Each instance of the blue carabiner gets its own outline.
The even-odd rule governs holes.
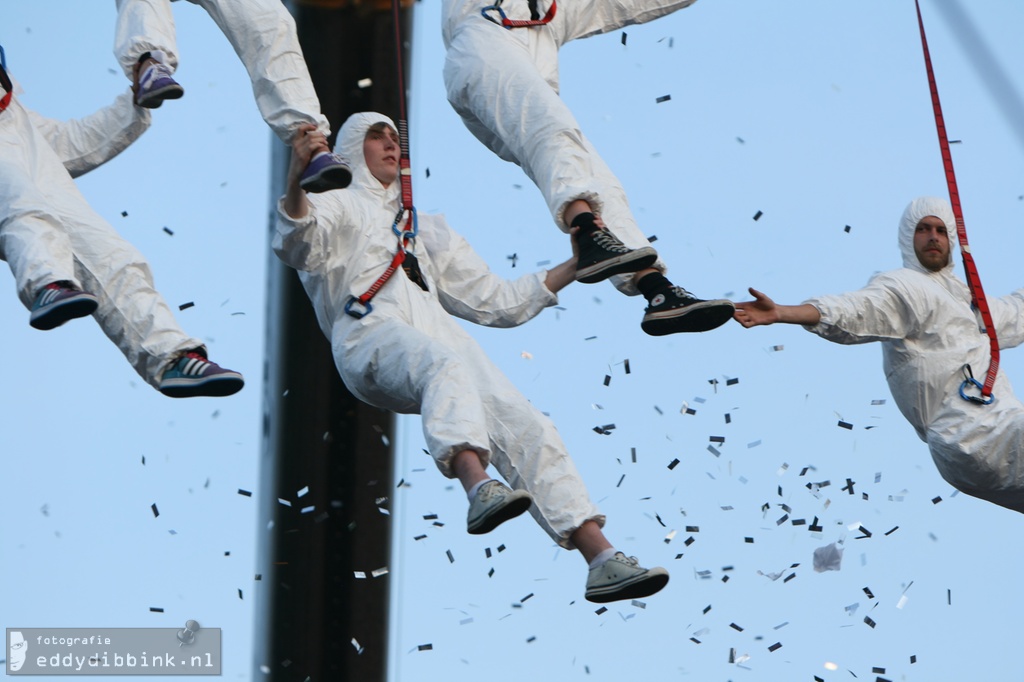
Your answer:
[[[355,319],[360,319],[369,314],[372,313],[373,309],[369,301],[362,302],[356,297],[352,296],[344,307],[344,312]],[[362,311],[354,309],[356,305],[361,306],[365,309]]]
[[[499,4],[494,4],[481,9],[481,15],[487,20],[511,31],[512,27],[506,24],[507,20],[507,17],[501,8]],[[496,11],[501,18],[500,22],[487,14],[491,11]]]
[[[401,221],[401,213],[393,224],[392,229],[393,233],[402,240],[408,240],[415,239],[418,234],[418,215],[414,207],[409,209],[413,227],[412,230],[399,230],[398,226]]]
[[[972,385],[980,391],[983,391],[983,386],[976,378],[970,377],[962,382],[959,391],[961,398],[968,401],[983,405],[990,405],[994,400],[994,396],[990,395],[986,398],[983,394],[979,396],[968,395],[965,389]]]

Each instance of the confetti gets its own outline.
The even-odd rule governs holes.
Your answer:
[[[840,420],[838,422],[838,426],[845,429],[852,430],[854,426],[850,423]]]
[[[174,232],[169,228],[165,226],[162,228],[165,233],[172,236],[174,235]]]
[[[813,555],[813,568],[815,572],[836,571],[840,571],[843,553],[843,549],[834,543],[815,549]]]
[[[680,463],[679,459],[675,459],[666,467],[670,470],[672,470]]]
[[[239,488],[238,490],[238,494],[243,496],[250,497],[252,496],[252,492]]]
[[[153,503],[151,506],[152,512],[155,518],[160,516],[156,503]]]
[[[160,607],[150,607],[149,610],[151,612],[158,613],[162,613],[164,612],[164,608]]]
[[[357,81],[357,86],[361,89],[365,89],[371,87],[373,82],[371,78],[363,78]]]
[[[763,213],[762,211],[758,210],[753,217],[753,221],[757,221],[762,217]]]
[[[656,98],[656,103],[661,103],[672,100],[671,99],[671,95],[664,95]]]
[[[851,229],[851,226],[849,225],[845,225],[844,230],[845,233],[850,233]]]
[[[780,642],[776,642],[776,643],[768,647],[769,652],[773,652],[777,650],[783,646]]]
[[[454,558],[452,553],[450,549],[445,551],[450,563],[454,563]]]
[[[188,302],[179,305],[179,311],[182,311],[195,306],[194,302]]]

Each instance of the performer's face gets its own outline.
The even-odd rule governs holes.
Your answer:
[[[397,178],[399,170],[399,138],[397,132],[388,125],[377,124],[368,131],[364,141],[364,156],[368,167],[372,175],[386,187]]]
[[[942,220],[934,216],[925,216],[916,227],[914,237],[914,249],[919,262],[927,269],[934,272],[941,270],[949,263],[950,253],[950,247],[947,229]]]

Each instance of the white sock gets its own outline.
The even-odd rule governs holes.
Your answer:
[[[467,492],[468,501],[472,502],[481,486],[494,479],[488,478],[478,482],[471,487]]]
[[[613,547],[604,550],[597,555],[589,564],[590,569],[598,568],[618,553],[616,549]]]

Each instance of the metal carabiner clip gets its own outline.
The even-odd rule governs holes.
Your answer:
[[[990,395],[986,397],[983,392],[983,384],[973,377],[973,373],[969,364],[965,364],[963,368],[965,378],[960,387],[959,392],[962,399],[982,405],[990,405],[994,400],[994,396]],[[970,395],[966,392],[972,386],[978,390],[981,395]]]
[[[510,31],[512,27],[508,23],[507,17],[500,6],[500,2],[487,6],[481,9],[481,15],[487,20]],[[489,15],[488,12],[497,12],[500,17],[500,21]]]
[[[347,302],[344,307],[344,312],[355,319],[360,319],[369,314],[372,313],[373,309],[369,301],[363,302],[356,297],[352,296]],[[357,310],[355,306],[360,306],[364,310]]]

